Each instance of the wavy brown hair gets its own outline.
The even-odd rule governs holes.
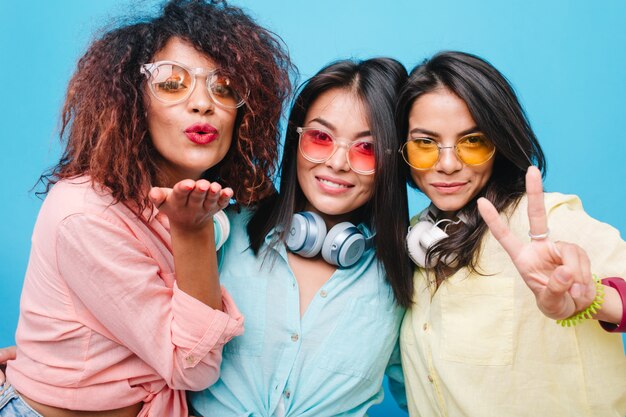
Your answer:
[[[544,154],[513,88],[505,77],[486,60],[471,54],[453,51],[444,51],[435,55],[413,69],[399,97],[396,114],[399,136],[406,139],[408,132],[408,118],[413,104],[422,95],[442,89],[448,89],[464,101],[478,128],[495,144],[496,150],[492,174],[482,190],[460,210],[467,220],[464,226],[449,230],[449,236],[427,250],[427,260],[449,259],[449,262],[437,262],[432,269],[438,284],[463,267],[480,274],[477,256],[480,252],[482,239],[488,229],[478,211],[476,202],[478,198],[485,197],[492,202],[499,212],[503,212],[517,204],[525,191],[525,173],[531,164],[536,165],[545,175],[546,163]],[[416,186],[407,167],[407,180],[410,186]]]
[[[158,158],[147,128],[145,91],[146,81],[140,70],[141,65],[151,61],[154,55],[172,38],[177,37],[189,43],[216,62],[238,85],[248,85],[249,93],[245,105],[238,109],[231,147],[223,160],[206,171],[203,177],[232,187],[239,203],[246,205],[255,203],[273,190],[271,179],[275,171],[279,138],[279,122],[283,104],[291,92],[290,73],[295,72],[284,43],[278,36],[260,26],[240,9],[229,5],[224,1],[188,0],[171,0],[165,4],[157,17],[140,20],[112,29],[94,41],[80,60],[69,84],[62,114],[60,138],[67,143],[59,162],[40,177],[47,193],[52,185],[61,179],[89,175],[92,181],[109,189],[115,200],[135,203],[139,213],[151,206],[147,197],[147,186],[161,183],[163,175],[157,164]]]

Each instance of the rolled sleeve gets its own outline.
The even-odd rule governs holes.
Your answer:
[[[181,349],[184,356],[183,365],[185,369],[195,367],[201,360],[211,366],[220,365],[214,363],[215,357],[207,354],[220,348],[234,337],[243,333],[243,318],[227,291],[222,287],[221,292],[224,311],[216,310],[208,306],[179,289],[174,282],[172,302],[172,342]]]

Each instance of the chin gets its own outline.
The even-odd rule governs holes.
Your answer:
[[[435,206],[436,207],[441,211],[444,212],[456,212],[460,210],[464,207],[467,202],[466,201],[463,205],[458,203],[441,201],[431,200]]]

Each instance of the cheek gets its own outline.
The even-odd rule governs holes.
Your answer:
[[[415,170],[416,169],[411,169],[411,177],[416,185],[421,189],[422,189],[422,185],[424,180],[424,176],[427,174],[423,171]]]
[[[373,195],[374,187],[374,175],[364,176],[366,175],[361,175],[361,183],[363,191],[363,195],[364,193],[368,198],[369,199]]]
[[[170,128],[173,124],[173,122],[169,116],[166,111],[154,109],[152,109],[147,112],[147,124],[149,133],[152,137],[157,136],[164,130]]]
[[[297,158],[296,159],[296,170],[298,178],[301,178],[301,175],[303,175],[311,169],[312,163],[304,158],[299,151],[296,151]]]
[[[478,175],[480,175],[480,181],[481,185],[480,188],[482,189],[487,183],[492,175],[493,169],[493,160],[492,160],[487,164],[485,165]]]

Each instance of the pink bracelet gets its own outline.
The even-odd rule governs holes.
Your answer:
[[[622,304],[622,315],[621,322],[617,324],[601,321],[599,321],[603,329],[609,332],[620,333],[626,332],[626,281],[622,278],[614,277],[609,278],[605,278],[601,280],[602,284],[613,288],[617,291],[620,296]]]

